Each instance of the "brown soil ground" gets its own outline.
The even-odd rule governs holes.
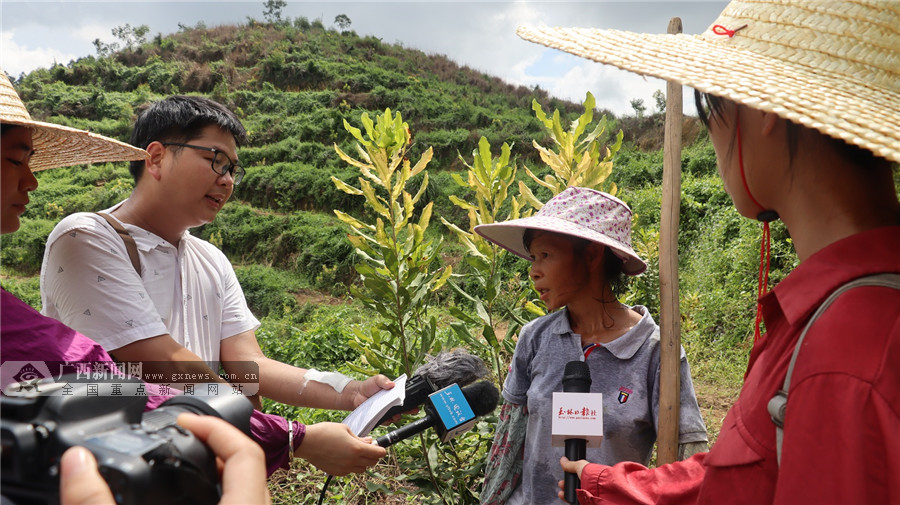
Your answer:
[[[736,401],[739,392],[739,388],[733,387],[724,387],[720,384],[698,382],[695,378],[694,385],[696,394],[703,418],[706,424],[711,446],[718,434],[725,416],[732,405]]]

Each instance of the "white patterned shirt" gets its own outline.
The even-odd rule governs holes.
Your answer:
[[[141,261],[141,277],[137,274],[128,256],[124,241],[103,218],[93,213],[75,213],[63,219],[54,229],[47,241],[40,277],[43,314],[54,318],[90,337],[110,351],[140,340],[169,333],[177,342],[200,357],[214,370],[218,370],[221,340],[259,327],[260,323],[250,311],[231,264],[223,253],[210,243],[185,232],[177,247],[151,232],[129,224],[122,224],[135,240]],[[102,212],[109,213],[122,203]]]

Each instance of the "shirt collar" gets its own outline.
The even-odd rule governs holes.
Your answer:
[[[641,347],[649,336],[654,333],[656,324],[649,312],[644,306],[636,305],[631,308],[642,315],[642,319],[623,335],[608,343],[599,345],[605,348],[618,359],[625,360],[632,358]],[[551,334],[565,337],[574,338],[574,333],[571,328],[566,307],[558,312],[558,316],[549,328]]]
[[[868,275],[885,272],[900,272],[900,226],[891,226],[866,231],[843,239],[827,246],[814,254],[796,268],[766,295],[761,300],[765,309],[777,304],[791,325],[804,320],[820,305],[829,294],[842,285],[854,279]]]
[[[123,222],[114,216],[112,216],[112,212],[125,203],[127,199],[122,201],[110,208],[103,211],[119,221],[134,239],[138,249],[145,252],[158,248],[163,251],[167,252],[172,251],[179,251],[186,238],[191,237],[188,229],[182,235],[178,248],[161,237],[153,233],[138,226]]]

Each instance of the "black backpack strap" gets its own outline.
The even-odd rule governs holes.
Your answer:
[[[96,214],[102,217],[107,221],[123,240],[132,265],[140,277],[141,275],[141,264],[135,240],[121,224],[118,220],[115,219],[107,213],[96,212]]]
[[[881,273],[855,279],[843,285],[833,292],[819,307],[813,314],[803,330],[793,352],[782,389],[768,402],[767,409],[776,427],[776,444],[777,458],[779,466],[781,461],[781,451],[783,435],[783,430],[788,393],[793,369],[795,364],[802,344],[809,329],[819,316],[843,293],[854,288],[864,286],[881,286],[900,290],[900,274]]]

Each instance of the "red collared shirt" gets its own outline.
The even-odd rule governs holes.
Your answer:
[[[741,394],[725,419],[715,445],[708,454],[700,454],[688,460],[649,470],[631,463],[612,466],[590,465],[583,471],[579,503],[674,503],[819,504],[900,503],[900,290],[878,287],[859,287],[844,293],[816,322],[807,335],[793,372],[786,415],[781,469],[777,464],[774,426],[766,409],[767,403],[782,386],[797,339],[812,313],[832,291],[854,278],[881,272],[900,273],[900,226],[871,230],[839,241],[812,255],[761,300],[767,333],[753,348]]]

